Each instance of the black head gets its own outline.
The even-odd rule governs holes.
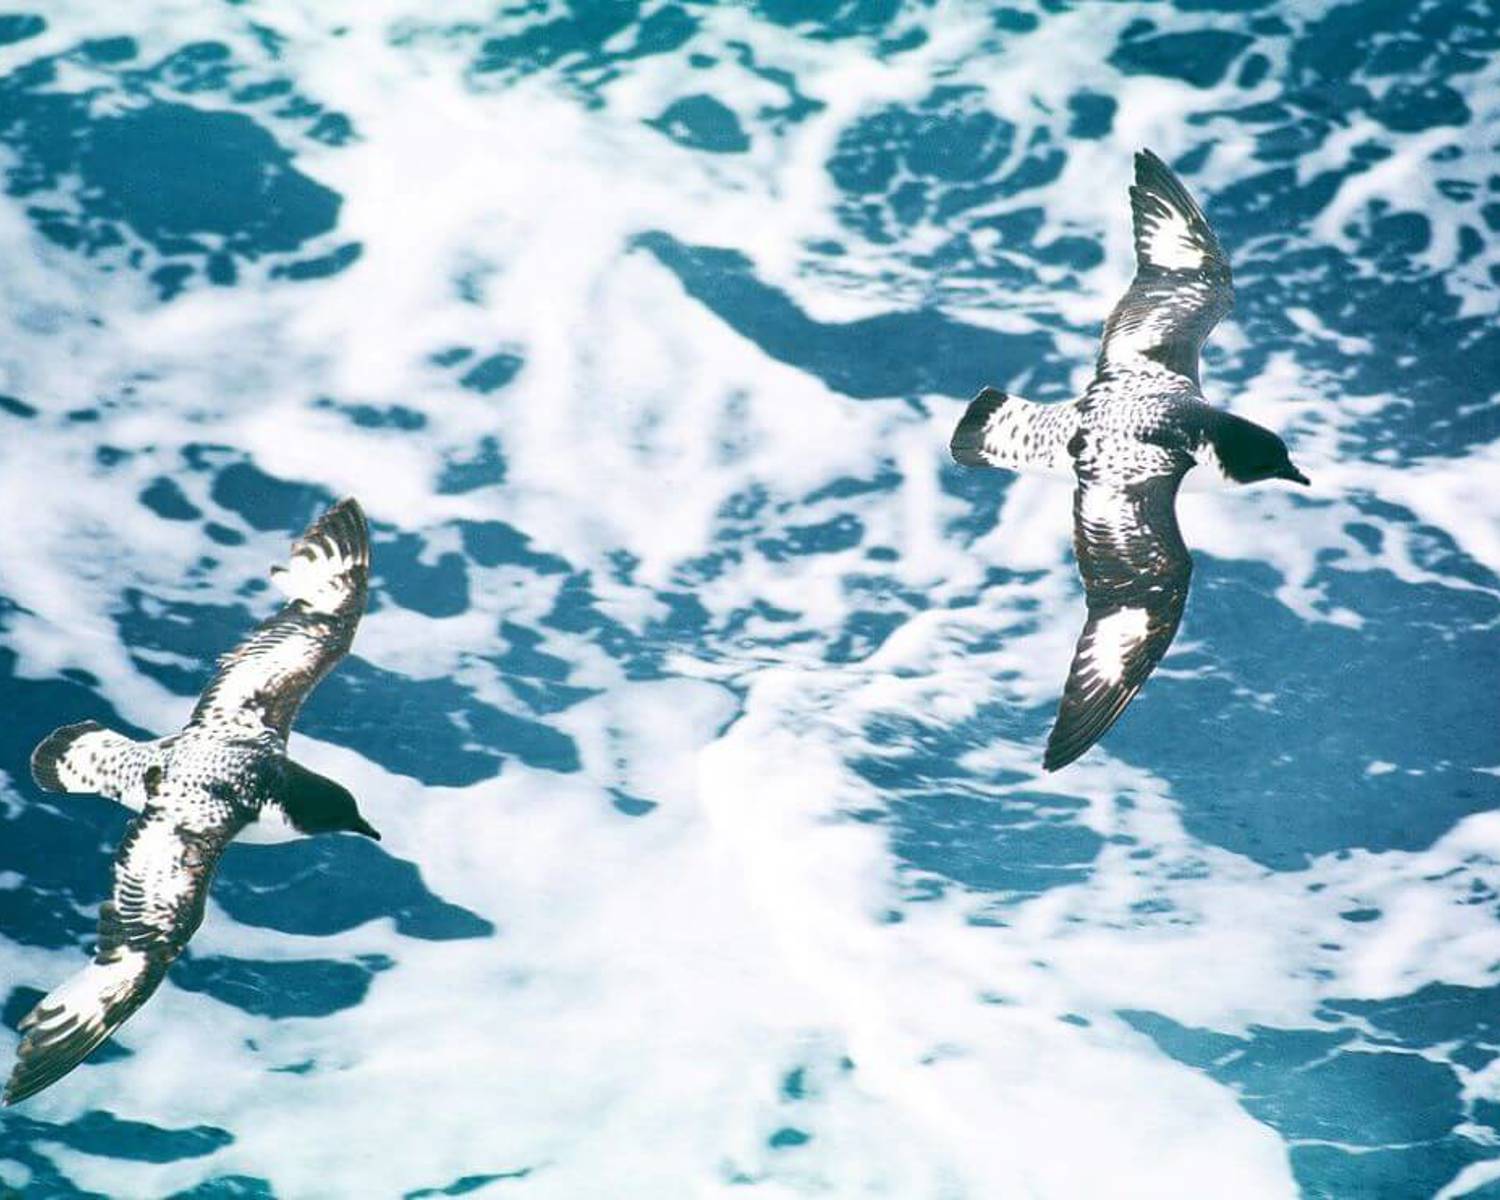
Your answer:
[[[1275,433],[1251,422],[1226,413],[1219,413],[1209,431],[1213,446],[1228,477],[1238,483],[1250,483],[1270,479],[1283,479],[1305,485],[1311,481],[1292,464],[1286,444]]]
[[[292,824],[300,831],[307,834],[339,832],[355,832],[379,841],[381,836],[361,815],[353,795],[340,784],[288,760],[280,800]]]

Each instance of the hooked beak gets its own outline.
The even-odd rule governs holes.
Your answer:
[[[1294,466],[1289,465],[1280,473],[1278,477],[1297,483],[1304,486],[1310,486],[1310,480]]]
[[[381,841],[381,836],[378,831],[361,817],[359,817],[356,824],[349,831],[358,833],[377,841]]]

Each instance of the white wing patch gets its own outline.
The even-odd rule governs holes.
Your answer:
[[[198,876],[182,868],[182,834],[174,823],[167,819],[141,820],[135,828],[135,837],[129,844],[129,873],[117,888],[116,902],[122,917],[149,925],[165,934],[170,932],[178,908],[193,898],[202,883]]]
[[[110,1025],[108,1014],[129,998],[150,968],[145,953],[127,949],[120,951],[114,960],[106,963],[92,962],[55,989],[35,1006],[18,1027],[33,1049],[44,1051],[66,1036],[97,1045],[107,1035]]]
[[[286,566],[273,566],[271,573],[272,580],[289,600],[300,601],[316,612],[334,615],[349,599],[353,589],[352,576],[356,569],[365,565],[356,554],[342,553],[337,545],[323,538],[298,542]]]
[[[104,1028],[104,1012],[127,997],[147,969],[147,956],[139,951],[122,950],[112,963],[91,963],[51,992],[24,1018],[19,1027],[23,1033],[35,1029],[39,1040],[43,1040],[76,1019],[80,1026]]]
[[[1204,266],[1208,257],[1189,223],[1182,213],[1173,208],[1164,206],[1161,212],[1142,213],[1138,247],[1138,255],[1151,265],[1169,270],[1197,270]]]
[[[1123,608],[1100,620],[1094,628],[1092,642],[1086,659],[1088,667],[1101,679],[1110,684],[1118,684],[1124,677],[1126,665],[1135,650],[1146,637],[1150,616],[1145,608]]]

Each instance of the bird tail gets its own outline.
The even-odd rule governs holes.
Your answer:
[[[89,793],[118,796],[125,782],[123,769],[130,755],[140,744],[92,720],[60,727],[38,744],[31,757],[32,777],[39,787],[48,792]]]
[[[1067,447],[1079,424],[1077,403],[1038,404],[987,387],[971,402],[955,430],[949,445],[953,459],[961,465],[994,467],[1019,472],[1073,475],[1073,463]]]

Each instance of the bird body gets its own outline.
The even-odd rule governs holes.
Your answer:
[[[1176,494],[1190,472],[1238,485],[1277,477],[1306,484],[1277,434],[1208,404],[1199,388],[1198,361],[1202,343],[1233,302],[1230,266],[1203,214],[1175,174],[1152,153],[1137,154],[1131,195],[1137,274],[1106,323],[1094,378],[1077,401],[1040,405],[987,388],[970,404],[950,440],[951,455],[962,465],[1071,476],[1074,481],[1074,546],[1089,612],[1044,757],[1044,768],[1055,770],[1078,758],[1114,724],[1166,651],[1181,620],[1193,565],[1174,516]]]
[[[148,999],[201,922],[213,871],[233,839],[268,840],[343,830],[378,838],[347,790],[286,756],[292,720],[308,692],[346,654],[365,605],[369,558],[368,531],[359,506],[350,498],[331,508],[294,543],[290,567],[274,572],[289,601],[222,660],[183,731],[141,742],[89,722],[60,727],[39,744],[32,757],[33,778],[44,791],[103,794],[136,813],[115,855],[112,896],[101,906],[94,962],[40,1001],[21,1022],[22,1042],[3,1099],[9,1105],[34,1094],[68,1073]]]
[[[288,758],[284,741],[272,730],[232,732],[220,727],[191,725],[179,733],[148,741],[132,741],[91,721],[59,728],[38,749],[32,760],[37,782],[47,790],[102,794],[138,814],[154,801],[170,802],[176,812],[229,806],[224,818],[238,822],[240,842],[267,843],[290,840],[317,832],[318,818],[307,811],[306,788],[297,786],[313,772]],[[53,767],[50,778],[43,763],[53,753],[76,765]]]

